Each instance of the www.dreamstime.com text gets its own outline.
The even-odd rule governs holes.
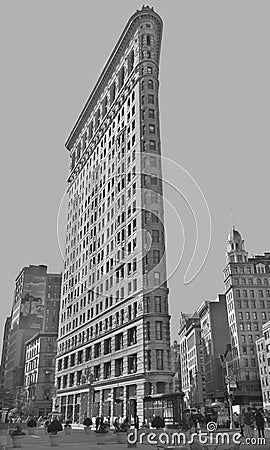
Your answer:
[[[162,445],[183,445],[190,444],[194,442],[199,442],[203,445],[209,444],[222,445],[228,445],[232,444],[237,445],[243,444],[248,445],[266,445],[266,441],[265,438],[243,438],[240,433],[226,433],[228,432],[213,433],[201,432],[188,435],[182,432],[163,432],[159,433],[152,431],[148,433],[143,432],[137,433],[139,432],[135,429],[127,435],[128,443],[133,444],[138,443],[142,444],[155,445],[161,444]]]

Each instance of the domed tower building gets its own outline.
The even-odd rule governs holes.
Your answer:
[[[243,262],[247,261],[248,255],[248,254],[245,249],[244,241],[241,236],[240,232],[236,230],[234,226],[233,227],[228,236],[227,245],[227,253],[226,255],[227,263],[232,262]]]
[[[260,380],[256,350],[256,340],[262,335],[262,325],[270,319],[270,253],[249,257],[247,252],[240,232],[233,227],[228,236],[227,242],[226,265],[224,272],[225,291],[231,344],[231,358],[227,365],[227,375],[234,386],[233,393],[233,402],[241,407],[250,406],[262,406],[262,398]]]

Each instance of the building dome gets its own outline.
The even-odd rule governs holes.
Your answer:
[[[238,231],[233,227],[228,236],[228,241],[242,241],[242,237],[239,231]]]

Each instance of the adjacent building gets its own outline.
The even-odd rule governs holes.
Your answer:
[[[181,374],[180,353],[180,346],[178,342],[174,340],[172,347],[171,346],[172,356],[171,355],[172,363],[172,370],[174,375],[173,380],[173,392],[181,392]]]
[[[226,300],[226,296],[220,293],[215,301],[206,301],[201,304],[197,311],[198,317],[200,318],[201,334],[203,348],[205,377],[206,397],[207,403],[210,404],[217,400],[224,401],[226,397],[226,387],[224,383],[225,376],[224,369],[221,358],[221,355],[225,355],[230,343],[230,336],[228,322]]]
[[[33,415],[38,417],[43,416],[47,416],[52,410],[52,400],[54,393],[55,363],[57,348],[57,332],[44,331],[36,334],[26,342],[25,347],[26,347],[25,370],[24,376],[25,406],[29,415]]]
[[[7,366],[7,360],[9,343],[11,326],[11,316],[6,319],[4,330],[2,345],[2,350],[0,370],[0,407],[4,408],[8,408],[13,405],[12,404],[13,394],[14,393],[6,391],[5,386],[5,377]]]
[[[5,323],[3,339],[2,346],[1,367],[0,365],[0,388],[1,392],[4,389],[5,385],[5,375],[7,366],[7,362],[8,350],[10,334],[11,326],[11,317],[8,317]]]
[[[259,367],[259,371],[263,402],[263,408],[266,410],[270,410],[270,374],[269,370],[270,364],[270,320],[263,325],[262,336],[256,341],[257,353]]]
[[[7,352],[5,372],[4,376],[5,380],[5,388],[14,392],[17,396],[17,407],[23,402],[22,390],[24,383],[25,349],[25,342],[31,338],[39,331],[52,331],[57,332],[58,328],[59,312],[59,306],[61,290],[61,274],[51,274],[47,272],[47,266],[41,265],[37,266],[31,265],[22,269],[15,281],[15,286],[14,299],[12,308],[9,343]]]
[[[180,328],[179,332],[180,340],[180,357],[181,379],[181,388],[184,395],[184,405],[185,409],[195,408],[199,411],[204,412],[206,396],[205,366],[204,363],[204,350],[201,332],[201,326],[200,319],[196,313],[193,315],[181,313],[180,320]]]
[[[228,318],[232,351],[232,358],[229,369],[232,375],[233,373],[237,380],[237,388],[234,393],[235,397],[235,403],[242,405],[261,406],[262,402],[259,371],[256,350],[256,340],[261,336],[263,325],[270,319],[270,253],[249,257],[240,233],[233,227],[228,237],[226,258],[227,264],[224,273]]]
[[[65,416],[72,416],[74,420],[83,420],[84,416],[128,417],[132,422],[137,414],[141,422],[149,419],[158,412],[169,420],[174,420],[174,401],[170,338],[170,318],[168,308],[168,291],[166,279],[162,175],[159,112],[159,67],[162,32],[162,19],[152,8],[145,6],[130,18],[67,140],[66,147],[70,154],[70,172],[68,180],[68,207],[66,245],[57,358],[56,377],[57,398],[55,404]]]

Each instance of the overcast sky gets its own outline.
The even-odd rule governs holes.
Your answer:
[[[252,254],[270,251],[269,224],[269,81],[270,3],[266,0],[256,1],[164,1],[152,0],[151,4],[164,20],[160,78],[160,94],[162,153],[179,164],[192,175],[204,193],[211,213],[213,229],[210,251],[203,268],[193,282],[184,285],[183,280],[195,243],[194,225],[183,202],[165,188],[165,195],[181,215],[187,242],[186,250],[178,270],[169,281],[173,339],[177,336],[179,311],[194,311],[204,299],[215,299],[218,293],[223,293],[223,270],[225,263],[226,239],[231,226],[230,209],[234,210],[234,222],[246,241],[247,250]],[[21,268],[30,264],[47,264],[51,271],[62,271],[62,261],[57,243],[56,224],[59,205],[66,188],[69,160],[64,143],[110,53],[129,17],[142,3],[135,0],[93,1],[76,0],[16,1],[2,1],[0,25],[1,41],[1,176],[1,296],[0,339],[5,318],[10,312],[13,298],[14,280]],[[180,252],[182,245],[180,224],[175,222],[168,210],[166,217],[169,265]],[[163,177],[170,182],[170,171],[165,168]]]

